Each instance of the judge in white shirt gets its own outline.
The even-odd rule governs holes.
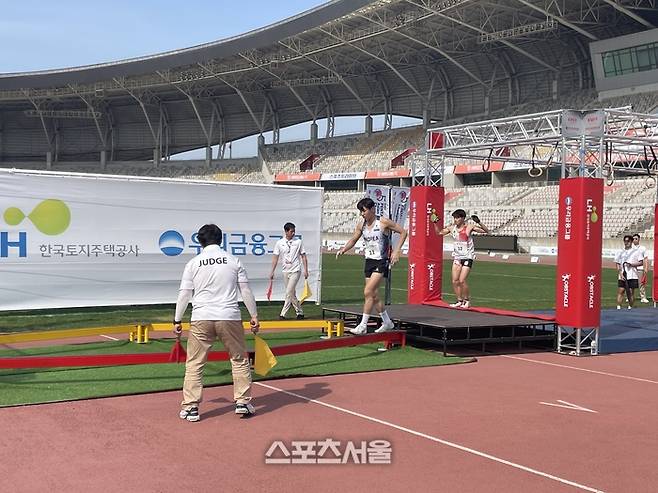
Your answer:
[[[251,317],[250,323],[252,332],[257,334],[259,325],[256,302],[248,283],[247,274],[240,260],[221,249],[222,230],[214,224],[206,224],[198,230],[198,241],[204,249],[187,263],[182,276],[174,319],[174,332],[179,336],[182,330],[182,318],[191,299],[192,305],[191,323],[187,345],[187,358],[180,418],[191,422],[200,421],[199,406],[202,400],[203,385],[202,380],[204,367],[212,344],[219,338],[229,354],[232,369],[234,398],[236,404],[235,413],[244,417],[256,412],[251,402],[251,370],[238,301],[238,291]]]

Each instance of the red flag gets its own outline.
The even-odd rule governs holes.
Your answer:
[[[266,294],[267,300],[270,301],[271,299],[272,289],[273,285],[273,281],[271,278]]]
[[[169,358],[169,362],[174,362],[178,363],[186,361],[186,352],[180,342],[180,334],[176,340],[172,349]]]

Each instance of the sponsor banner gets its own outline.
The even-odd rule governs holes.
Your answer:
[[[558,246],[559,252],[556,277],[556,320],[559,325],[580,328],[600,326],[601,284],[602,216],[603,208],[603,179],[578,177],[574,178],[562,179],[560,183],[558,217]]]
[[[321,173],[296,173],[292,174],[276,174],[274,182],[300,182],[320,181],[321,177]]]
[[[564,110],[562,113],[561,124],[561,129],[563,137],[570,137],[591,136],[600,137],[604,134],[605,118],[605,112],[601,110],[585,111]]]
[[[247,271],[252,290],[257,299],[265,300],[275,242],[282,237],[284,223],[293,221],[308,253],[311,291],[319,294],[322,190],[310,188],[201,182],[187,183],[180,180],[148,179],[130,179],[56,173],[0,172],[0,310],[7,310],[112,305],[175,303],[184,265],[202,249],[195,233],[205,223],[216,223],[223,231],[222,248],[240,259]],[[273,299],[282,300],[286,297],[283,280],[279,272],[274,282]]]
[[[390,198],[390,219],[403,227],[403,228],[408,230],[408,217],[410,193],[410,187],[391,187]],[[392,235],[392,245],[395,246],[399,240],[399,234],[395,232]]]
[[[344,172],[340,173],[322,173],[320,180],[323,181],[336,181],[357,180],[361,180],[365,178],[366,174],[365,172]]]
[[[530,255],[536,255],[555,256],[558,254],[557,247],[537,246],[530,246]]]
[[[410,169],[393,169],[391,170],[379,170],[367,171],[365,174],[365,179],[376,179],[399,178],[410,177]]]
[[[386,185],[366,185],[366,196],[373,200],[375,204],[375,214],[380,217],[390,218],[390,193],[391,187]]]
[[[442,295],[443,237],[435,234],[433,222],[444,225],[444,188],[440,187],[417,186],[411,188],[411,193],[409,211],[409,248],[408,295],[408,304],[421,304],[425,302],[440,300]]]

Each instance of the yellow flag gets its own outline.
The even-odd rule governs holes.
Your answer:
[[[261,337],[254,336],[255,346],[255,360],[254,369],[255,373],[261,376],[266,376],[271,369],[277,364],[277,360],[267,344]]]
[[[300,299],[300,303],[302,303],[312,295],[312,293],[310,289],[310,287],[307,280],[305,280],[304,285],[303,291]]]

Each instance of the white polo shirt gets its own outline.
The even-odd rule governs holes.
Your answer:
[[[648,257],[647,250],[645,246],[641,245],[633,245],[632,249],[633,248],[639,251],[641,255],[642,260],[643,260]],[[644,269],[643,265],[639,267],[638,266],[638,271],[644,271]]]
[[[183,272],[180,289],[193,289],[192,308],[191,321],[212,320],[241,320],[241,315],[238,303],[239,283],[248,283],[247,273],[239,260],[223,250],[217,245],[208,245],[196,256],[188,262]]]
[[[641,253],[635,248],[630,248],[628,249],[623,249],[618,252],[615,257],[615,263],[621,265],[628,263],[636,263],[642,260]],[[626,271],[627,279],[638,279],[638,268],[634,266],[624,265],[624,270]]]
[[[280,259],[282,262],[282,272],[285,273],[300,271],[302,266],[301,259],[301,255],[306,255],[301,239],[295,238],[288,240],[285,237],[276,242],[273,252],[274,255],[279,255]]]

